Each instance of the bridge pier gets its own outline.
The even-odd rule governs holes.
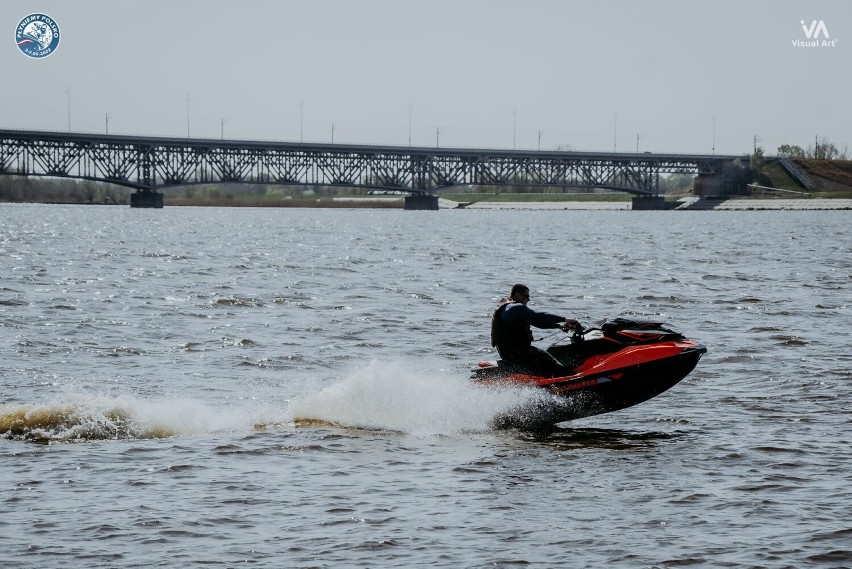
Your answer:
[[[635,197],[632,201],[632,210],[661,210],[668,209],[666,206],[664,197],[658,196],[648,196],[646,197]]]
[[[439,200],[437,196],[429,194],[413,194],[405,197],[404,204],[404,210],[439,210]]]
[[[163,208],[163,194],[154,190],[138,190],[130,195],[130,208]]]
[[[725,191],[725,179],[723,175],[717,174],[700,174],[693,178],[693,191],[696,196],[703,197],[712,197],[724,195]]]

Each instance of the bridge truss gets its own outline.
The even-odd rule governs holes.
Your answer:
[[[69,177],[110,182],[144,191],[179,185],[227,182],[360,187],[432,194],[453,186],[472,185],[511,185],[592,188],[601,188],[625,192],[641,197],[658,195],[660,173],[691,173],[701,175],[720,175],[726,165],[739,157],[733,156],[469,149],[196,139],[10,130],[0,130],[0,174]]]

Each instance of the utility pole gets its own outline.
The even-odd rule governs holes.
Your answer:
[[[516,149],[516,128],[517,110],[515,106],[513,109],[513,149]]]
[[[614,143],[614,152],[617,152],[617,112],[614,112],[613,115],[614,127],[613,132],[614,130],[614,139],[613,137]]]
[[[716,125],[716,116],[717,115],[713,114],[712,119],[712,151],[712,155],[715,155],[715,147]]]

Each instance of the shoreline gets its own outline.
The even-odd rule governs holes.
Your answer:
[[[681,200],[681,205],[669,209],[648,211],[796,211],[819,210],[852,210],[852,199],[734,199],[715,200]],[[597,211],[610,210],[633,211],[631,202],[487,202],[483,201],[464,206],[463,209],[489,210],[578,210]]]
[[[834,211],[852,210],[852,199],[839,198],[791,199],[744,199],[740,198],[695,200],[691,198],[680,199],[678,205],[655,211]],[[525,210],[550,211],[566,210],[573,211],[634,211],[630,201],[564,201],[542,202],[481,201],[472,203],[457,202],[439,197],[439,209],[458,209],[488,211]],[[333,198],[326,200],[303,200],[279,203],[236,203],[230,200],[217,200],[213,203],[205,203],[202,199],[197,203],[166,203],[165,207],[214,207],[344,209],[403,209],[403,199],[373,198]],[[80,202],[0,202],[0,205],[73,205],[86,206],[99,205],[128,207],[128,204],[104,204]]]
[[[737,199],[715,200],[702,200],[706,202],[717,202],[719,203],[705,209],[714,211],[743,211],[760,210],[764,211],[771,210],[777,211],[790,210],[796,211],[817,210],[852,210],[852,199],[839,198],[835,199],[816,198],[808,199]],[[695,209],[704,209],[700,207]]]

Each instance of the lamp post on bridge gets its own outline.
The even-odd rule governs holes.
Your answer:
[[[517,113],[517,109],[515,106],[513,109],[513,150],[516,149],[516,133]]]
[[[613,128],[614,152],[617,152],[617,112],[613,112],[613,122],[614,126]]]
[[[715,147],[716,125],[716,114],[714,113],[711,118],[712,124],[712,150],[711,154],[715,156]]]

